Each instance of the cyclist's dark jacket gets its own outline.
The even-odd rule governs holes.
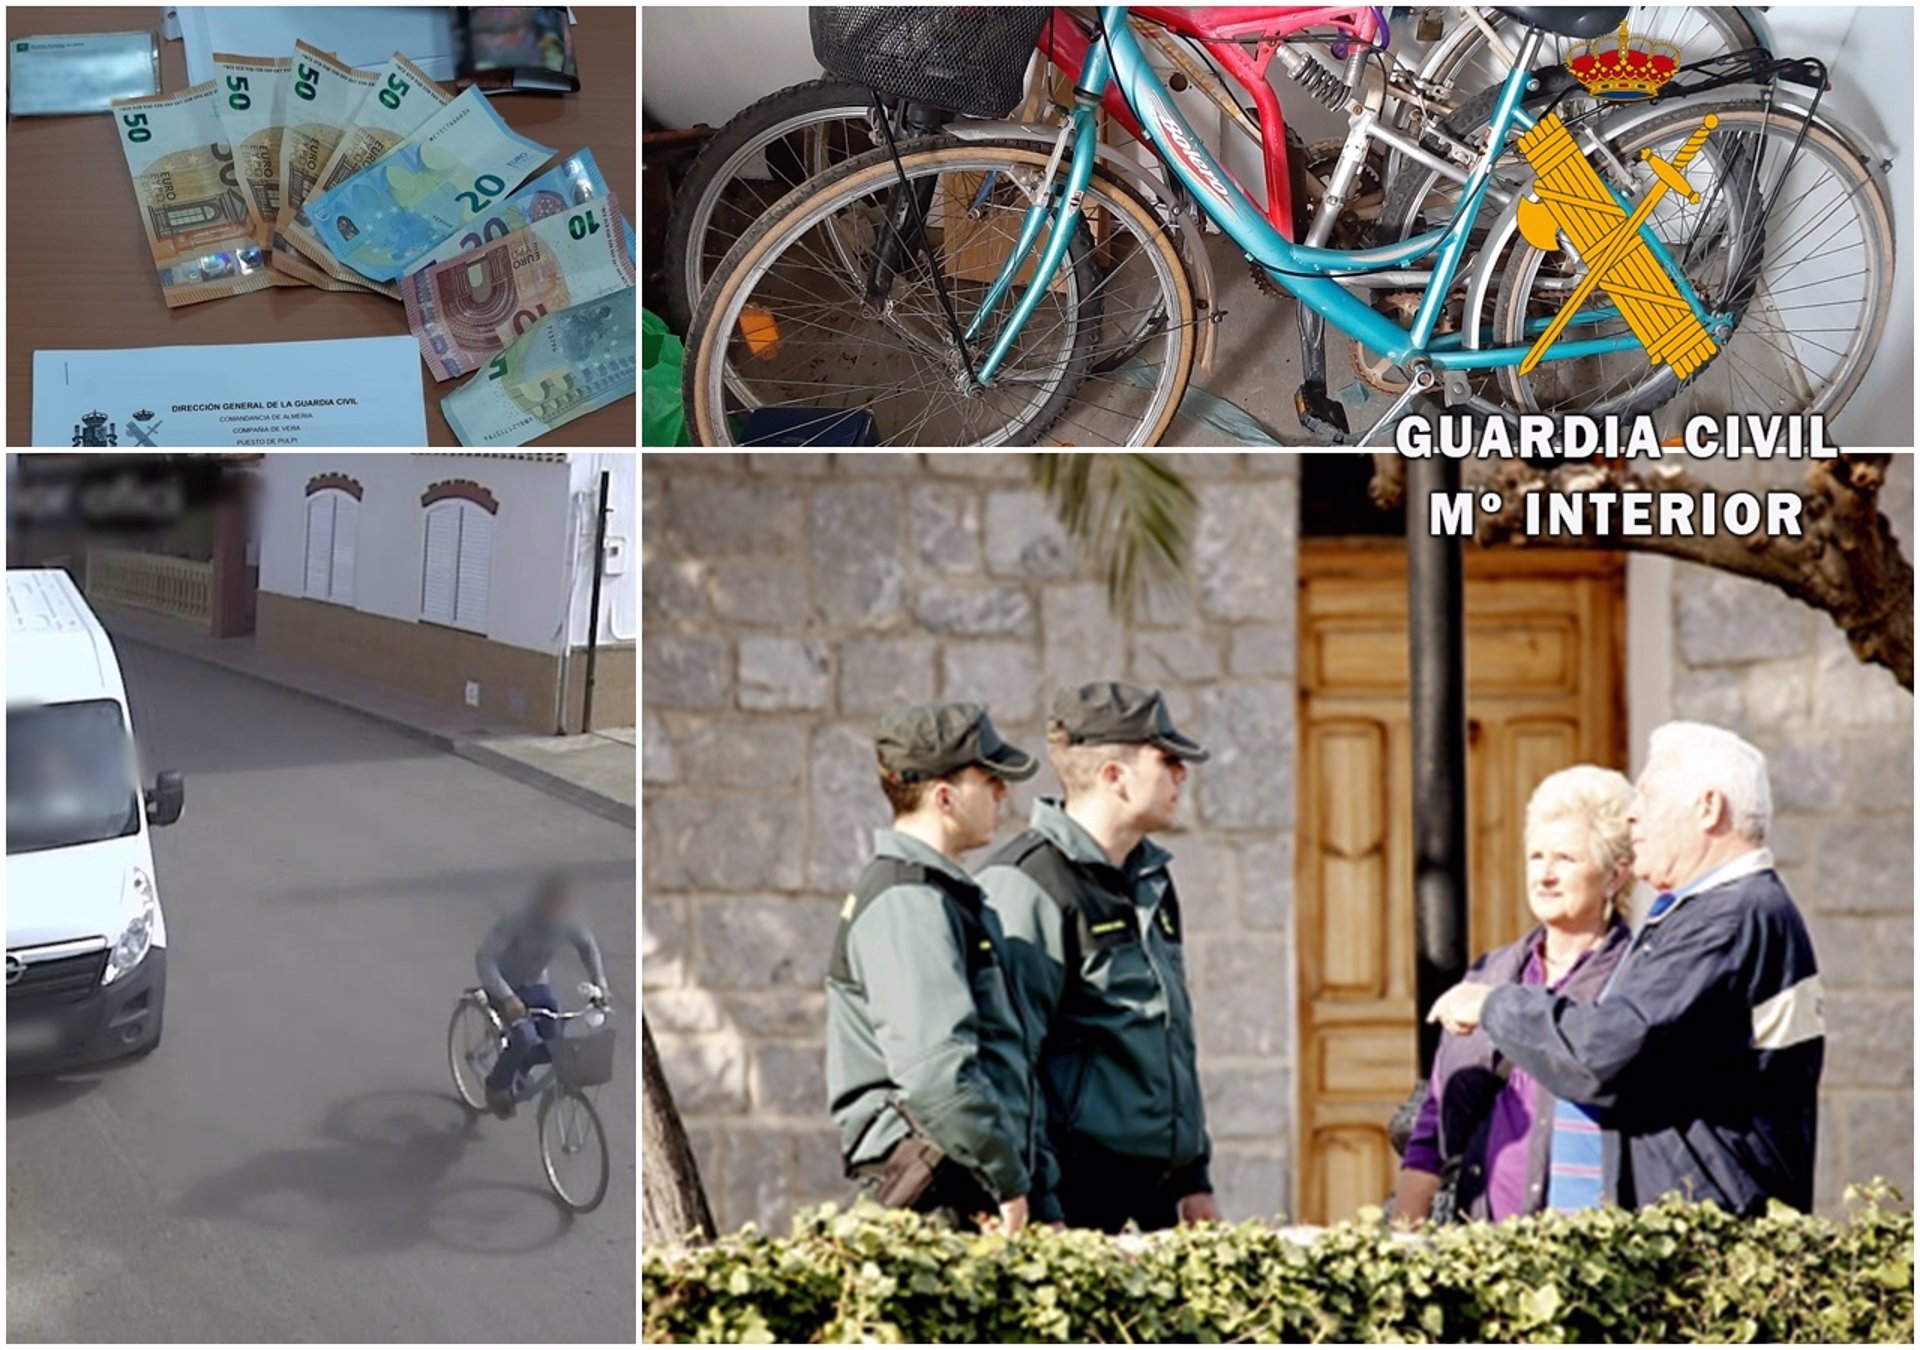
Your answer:
[[[1210,1147],[1197,1069],[1193,1016],[1186,983],[1177,896],[1167,869],[1173,855],[1143,839],[1120,869],[1113,866],[1097,842],[1054,801],[1036,801],[1028,829],[999,849],[978,875],[1007,939],[1009,959],[1044,1106],[1033,1209],[1036,1219],[1057,1219],[1056,1185],[1060,1155],[1082,1140],[1105,1152],[1166,1169],[1174,1196],[1210,1191]]]
[[[900,831],[875,831],[875,855],[843,907],[826,986],[828,1013],[826,1068],[829,1109],[841,1130],[843,1160],[850,1169],[881,1159],[910,1131],[906,1119],[888,1101],[896,1095],[952,1161],[972,1173],[996,1201],[1026,1196],[1030,1185],[1030,1088],[1023,1057],[1024,1037],[1001,966],[998,929],[973,879],[931,847]]]
[[[1710,1201],[1741,1215],[1760,1214],[1771,1196],[1804,1211],[1812,1208],[1818,1084],[1825,1048],[1822,991],[1809,932],[1764,849],[1726,864],[1643,925],[1599,1001],[1580,1005],[1533,987],[1501,986],[1487,996],[1481,1022],[1497,1047],[1557,1096],[1602,1107],[1605,1193],[1623,1207],[1650,1204],[1670,1192]]]

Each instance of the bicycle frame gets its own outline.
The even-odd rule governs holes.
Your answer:
[[[1130,12],[1173,33],[1195,40],[1255,103],[1267,190],[1266,219],[1286,240],[1297,241],[1284,111],[1266,72],[1285,38],[1315,28],[1332,28],[1362,43],[1387,37],[1384,16],[1375,8],[1347,6],[1225,7],[1180,7],[1142,6]],[[1093,43],[1070,11],[1056,9],[1041,33],[1037,47],[1063,73],[1083,73]],[[1109,84],[1100,99],[1104,110],[1134,138],[1153,147],[1118,84]],[[1252,37],[1260,41],[1251,57],[1241,42]]]
[[[1059,211],[1038,199],[1030,207],[1018,241],[968,331],[973,337],[1022,269],[1048,215],[1054,221],[1033,277],[977,375],[983,384],[991,381],[1064,261],[1095,164],[1095,111],[1116,84],[1153,148],[1210,219],[1298,301],[1362,344],[1404,367],[1418,360],[1440,370],[1478,370],[1520,365],[1530,347],[1468,348],[1466,334],[1434,335],[1493,173],[1497,152],[1484,153],[1470,174],[1450,224],[1395,244],[1364,250],[1336,250],[1296,245],[1274,228],[1216,162],[1150,66],[1128,22],[1126,6],[1104,6],[1100,12],[1103,32],[1088,46],[1069,128],[1073,154]],[[1333,279],[1344,273],[1401,267],[1433,254],[1432,277],[1409,327],[1401,328],[1349,293]],[[1520,108],[1541,39],[1539,30],[1529,30],[1499,98],[1490,126],[1489,147],[1501,147],[1512,126],[1532,124]],[[1632,334],[1557,342],[1543,359],[1557,361],[1635,350],[1641,345]],[[1641,230],[1702,321],[1709,319],[1688,281],[1651,233]],[[1616,308],[1584,310],[1572,322],[1590,325],[1619,317]],[[1529,324],[1529,333],[1546,331],[1548,319]]]

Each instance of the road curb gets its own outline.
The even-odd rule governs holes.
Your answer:
[[[250,678],[374,722],[386,728],[522,783],[629,829],[636,829],[636,813],[634,805],[521,761],[488,747],[483,741],[453,736],[414,724],[404,718],[333,695],[311,689],[193,651],[109,628],[112,639],[183,657],[220,670]]]
[[[451,752],[469,761],[492,769],[510,778],[543,791],[631,830],[636,827],[636,813],[634,805],[501,753],[480,741],[447,739]]]

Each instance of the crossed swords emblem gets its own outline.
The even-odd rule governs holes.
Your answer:
[[[1597,287],[1604,287],[1655,364],[1667,363],[1683,381],[1719,350],[1641,234],[1642,227],[1669,190],[1696,204],[1702,195],[1685,179],[1684,170],[1704,147],[1719,118],[1709,113],[1669,163],[1646,148],[1639,153],[1656,180],[1630,215],[1582,155],[1557,114],[1550,114],[1519,140],[1520,148],[1537,174],[1534,195],[1521,200],[1516,216],[1520,232],[1529,244],[1545,252],[1559,251],[1562,231],[1586,267],[1585,275],[1521,362],[1520,373],[1531,373]]]

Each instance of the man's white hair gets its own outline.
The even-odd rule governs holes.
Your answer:
[[[1766,842],[1771,820],[1772,798],[1765,754],[1731,730],[1705,723],[1678,721],[1664,724],[1652,732],[1649,741],[1649,764],[1674,765],[1693,789],[1710,788],[1720,792],[1728,804],[1733,831],[1741,837],[1757,844]]]

